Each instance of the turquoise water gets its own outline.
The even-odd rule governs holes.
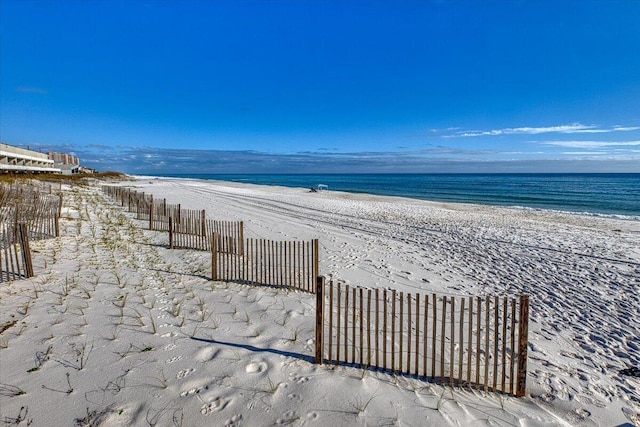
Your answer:
[[[325,183],[332,190],[406,197],[437,201],[470,203],[563,211],[581,213],[628,216],[640,221],[640,173],[634,174],[324,174],[308,175],[296,174],[268,175],[170,175],[178,177],[230,181],[258,184],[308,188]]]

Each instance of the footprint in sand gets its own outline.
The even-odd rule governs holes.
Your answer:
[[[555,400],[555,396],[552,393],[548,392],[539,396],[540,399],[545,402],[549,403]]]
[[[189,387],[188,383],[186,384],[189,388],[187,388],[180,393],[180,396],[183,397],[196,394],[199,394],[204,391],[208,391],[210,387],[208,384],[206,384],[199,386],[194,386],[192,382],[190,385],[192,385]],[[200,401],[204,403],[203,399]],[[193,369],[192,372],[194,371]]]
[[[185,377],[194,371],[194,369],[182,369],[184,370],[180,370],[176,375],[176,379],[181,379]]]
[[[636,412],[628,408],[622,408],[622,411],[625,416],[629,420],[636,425],[640,425],[640,412]]]
[[[239,427],[241,424],[242,416],[241,414],[237,414],[228,420],[225,421],[225,427]]]
[[[591,397],[584,395],[576,395],[575,398],[576,401],[585,405],[594,406],[592,407],[602,408],[606,407],[606,404]]]
[[[217,355],[219,351],[219,350],[216,349],[212,347],[207,347],[197,352],[196,357],[195,355],[195,360],[199,362],[207,362],[214,359]]]
[[[170,344],[166,345],[163,349],[163,350],[168,351],[170,351],[178,347],[176,346],[178,345],[173,344]]]
[[[570,421],[577,424],[581,424],[585,422],[591,415],[591,413],[587,410],[583,408],[576,408],[573,412],[568,414],[567,417]]]
[[[291,373],[289,376],[291,381],[300,384],[306,383],[309,379],[308,377],[300,376],[295,373]]]
[[[211,402],[202,406],[201,411],[202,415],[208,415],[214,412],[222,411],[231,401],[230,399],[216,398]]]
[[[247,373],[260,373],[266,370],[267,368],[267,364],[263,362],[255,362],[248,364],[245,369]]]
[[[283,417],[277,419],[275,423],[277,425],[291,425],[292,422],[298,420],[299,418],[296,414],[294,410],[289,410],[283,414]]]
[[[291,393],[287,395],[287,398],[291,400],[296,400],[294,401],[300,402],[303,400],[301,396],[299,394],[293,393]]]
[[[182,359],[182,356],[176,356],[169,359],[167,359],[165,363],[169,364],[173,363]]]
[[[181,397],[185,397],[193,394],[200,393],[198,392],[202,389],[200,388],[191,388],[191,389],[181,392],[180,395]]]

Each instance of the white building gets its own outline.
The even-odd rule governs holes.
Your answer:
[[[61,169],[55,166],[54,161],[49,159],[48,155],[41,153],[12,146],[6,144],[0,143],[0,172],[4,173],[11,172],[51,173],[61,173]]]

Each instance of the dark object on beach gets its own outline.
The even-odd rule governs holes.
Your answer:
[[[311,187],[310,192],[314,193],[318,191],[314,188],[312,188]]]
[[[620,374],[628,376],[631,376],[640,378],[640,368],[636,367],[630,367],[632,368],[627,368],[620,371]]]

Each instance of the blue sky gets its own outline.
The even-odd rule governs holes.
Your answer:
[[[0,0],[0,141],[41,151],[66,151],[79,156],[83,165],[98,169],[151,174],[174,173],[467,172],[640,172],[640,1],[591,0],[471,1],[276,1],[112,1]]]

